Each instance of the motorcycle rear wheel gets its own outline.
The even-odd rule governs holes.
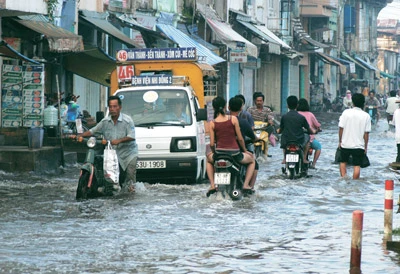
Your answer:
[[[82,199],[87,199],[88,195],[88,184],[90,176],[90,173],[88,172],[89,171],[83,170],[78,182],[78,184],[76,192],[76,198],[77,200]]]
[[[289,175],[288,173],[289,180],[290,178],[291,180],[294,179],[295,173],[295,168],[288,168]]]
[[[263,152],[262,151],[262,146],[260,145],[261,146],[256,146],[254,147],[255,153],[255,158],[257,159],[261,156]]]

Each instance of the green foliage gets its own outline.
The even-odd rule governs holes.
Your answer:
[[[397,229],[393,229],[392,232],[393,235],[400,235],[400,228],[395,228]]]
[[[48,17],[51,22],[53,22],[54,18],[54,12],[58,3],[58,0],[47,0],[47,7]]]

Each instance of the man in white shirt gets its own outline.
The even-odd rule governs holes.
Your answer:
[[[399,108],[398,99],[396,96],[396,92],[397,93],[395,90],[391,90],[390,92],[390,96],[386,101],[384,105],[384,106],[386,110],[387,119],[389,126],[389,130],[391,123],[393,126],[392,118],[393,120],[393,114],[396,109]]]
[[[350,156],[352,156],[354,168],[353,173],[353,179],[359,179],[360,175],[360,166],[364,156],[367,153],[367,149],[369,137],[369,133],[371,130],[371,119],[368,113],[363,111],[365,101],[365,97],[361,94],[355,94],[352,96],[353,108],[345,110],[340,117],[339,122],[339,147],[341,151],[340,164],[340,173],[341,177],[345,177],[347,174],[347,164]]]
[[[396,162],[400,162],[400,108],[399,108],[395,110],[393,116],[393,123],[395,127],[395,137],[397,148],[397,153]]]

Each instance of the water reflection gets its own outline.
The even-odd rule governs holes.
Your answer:
[[[262,165],[255,194],[252,198],[235,202],[220,197],[204,198],[208,185],[183,186],[139,183],[135,195],[125,194],[116,197],[79,202],[75,202],[75,191],[79,170],[78,166],[67,167],[62,177],[49,176],[44,178],[27,174],[1,173],[0,190],[0,272],[21,273],[349,273],[352,211],[359,209],[364,210],[364,228],[362,242],[362,268],[365,273],[399,273],[399,253],[385,250],[382,245],[383,227],[384,180],[393,179],[397,182],[396,175],[388,170],[387,164],[395,159],[396,148],[393,135],[384,131],[384,124],[382,120],[379,128],[371,134],[369,153],[371,167],[361,170],[361,180],[356,181],[340,179],[338,166],[331,164],[337,144],[337,134],[336,123],[327,119],[324,123],[324,131],[318,137],[324,147],[316,170],[310,170],[311,178],[288,181],[281,176],[281,150],[273,147],[270,152],[274,156]],[[398,215],[394,215],[393,228],[399,227]],[[395,199],[399,195],[395,185]]]

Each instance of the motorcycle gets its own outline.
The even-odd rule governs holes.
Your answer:
[[[269,124],[266,122],[259,121],[255,121],[254,124],[254,133],[258,140],[254,142],[254,150],[255,158],[258,159],[264,154],[267,155],[268,153],[268,144],[269,136],[267,130],[267,128]]]
[[[238,200],[250,193],[247,191],[243,191],[243,186],[246,169],[246,167],[235,161],[231,155],[227,153],[221,152],[215,152],[214,157],[214,180],[215,186],[225,199],[227,193],[231,198],[233,200]]]
[[[78,184],[76,192],[76,199],[78,200],[98,197],[105,196],[112,196],[114,188],[112,183],[107,182],[104,177],[103,166],[103,154],[106,141],[93,136],[89,138],[84,138],[80,137],[76,140],[79,142],[87,141],[86,144],[88,148],[86,155],[85,160],[81,168]],[[75,137],[73,134],[71,138]]]
[[[337,96],[334,100],[331,105],[332,111],[337,112],[342,112],[343,110],[343,97],[341,96]]]
[[[372,125],[375,125],[377,122],[377,108],[375,108],[375,107],[371,105],[366,107],[367,111],[367,112],[370,116],[371,117],[371,121]]]
[[[303,147],[297,143],[295,142],[288,142],[285,148],[285,158],[286,162],[284,167],[282,167],[282,173],[288,175],[289,179],[294,179],[296,175],[297,176],[300,175],[300,177],[307,177],[309,165],[311,164],[305,164],[303,158]]]

